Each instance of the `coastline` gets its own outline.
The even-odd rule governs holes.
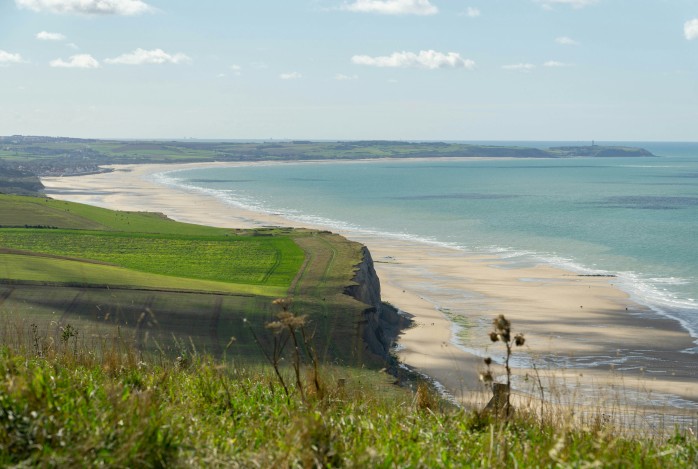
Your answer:
[[[439,382],[457,399],[465,400],[482,391],[477,374],[483,367],[482,356],[489,353],[495,359],[502,354],[497,345],[492,346],[487,336],[493,316],[504,314],[512,321],[514,331],[526,333],[525,359],[517,364],[516,376],[531,375],[530,362],[539,362],[539,368],[550,368],[555,380],[600,393],[619,384],[619,371],[623,371],[623,384],[631,388],[633,393],[666,394],[665,405],[698,403],[698,386],[689,355],[680,352],[694,346],[692,338],[676,321],[659,317],[631,300],[624,292],[614,286],[612,278],[580,276],[572,272],[544,265],[511,268],[493,255],[475,255],[444,247],[341,230],[342,235],[369,246],[381,282],[383,299],[413,316],[416,326],[404,332],[399,341],[399,357],[402,362]],[[276,216],[242,209],[200,192],[188,191],[155,183],[147,177],[160,172],[201,167],[234,166],[230,163],[195,163],[172,165],[119,165],[113,172],[80,176],[43,178],[50,197],[117,209],[161,212],[179,221],[237,228],[249,228],[267,225],[302,226],[298,223]],[[455,335],[467,335],[467,348]],[[271,163],[237,163],[242,165]]]

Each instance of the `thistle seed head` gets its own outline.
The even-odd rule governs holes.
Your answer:
[[[289,298],[278,298],[273,301],[272,304],[279,307],[284,311],[288,311],[289,310],[292,303],[292,300]]]
[[[493,324],[496,331],[503,332],[508,332],[510,331],[511,325],[510,321],[506,319],[504,315],[500,314],[498,317],[493,320]]]

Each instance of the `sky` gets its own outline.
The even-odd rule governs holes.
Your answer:
[[[20,134],[96,138],[300,139],[497,140],[698,141],[698,0],[0,0],[0,135]]]

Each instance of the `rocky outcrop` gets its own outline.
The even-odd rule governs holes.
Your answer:
[[[363,340],[371,351],[379,356],[387,358],[393,345],[401,330],[408,326],[410,321],[407,317],[401,316],[393,306],[382,302],[381,298],[380,281],[376,273],[371,255],[368,249],[364,246],[362,250],[363,259],[356,267],[355,275],[353,280],[356,284],[345,288],[345,293],[369,306],[363,311],[362,328]]]

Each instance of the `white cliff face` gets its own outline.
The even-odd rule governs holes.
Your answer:
[[[362,247],[363,259],[356,267],[354,280],[356,284],[346,288],[344,292],[368,306],[363,312],[362,328],[361,335],[369,350],[380,357],[387,358],[391,348],[401,329],[408,325],[409,320],[400,316],[392,306],[382,303],[380,281],[376,273],[371,255],[367,247]]]

